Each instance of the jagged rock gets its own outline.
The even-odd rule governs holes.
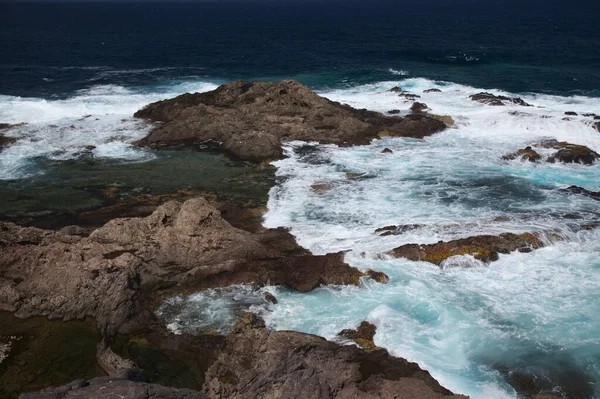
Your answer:
[[[543,247],[544,245],[536,235],[529,233],[518,234],[508,233],[503,233],[498,236],[486,235],[477,236],[445,242],[441,241],[435,244],[407,244],[396,248],[388,253],[395,257],[401,257],[416,261],[425,261],[439,265],[448,258],[458,255],[472,255],[474,258],[487,263],[498,260],[498,253],[507,254],[514,251],[526,252]]]
[[[429,108],[426,104],[418,102],[416,102],[410,107],[411,112],[416,113],[421,113],[427,109]]]
[[[388,148],[385,148],[380,152],[385,154],[392,153],[394,152],[392,150]]]
[[[267,302],[274,304],[277,304],[278,302],[278,301],[275,296],[269,293],[265,293],[264,298]]]
[[[204,392],[208,397],[247,398],[267,397],[328,398],[416,398],[424,399],[467,398],[460,395],[454,395],[435,381],[427,371],[420,369],[418,365],[399,358],[392,357],[383,349],[365,351],[353,345],[342,346],[313,335],[287,331],[268,332],[262,321],[252,314],[238,324],[228,338],[228,343],[218,359],[207,372]]]
[[[149,383],[134,381],[125,378],[111,377],[99,377],[87,381],[81,380],[77,380],[60,387],[45,389],[39,392],[33,393],[26,393],[19,396],[19,399],[100,399],[115,398],[138,399],[204,399],[207,397],[201,392],[178,388],[171,388]]]
[[[402,118],[387,116],[372,111],[360,110],[325,99],[299,83],[291,80],[285,80],[279,83],[269,82],[251,82],[239,81],[224,85],[211,92],[181,95],[175,98],[154,103],[135,113],[136,117],[163,123],[155,126],[149,135],[137,143],[142,146],[159,147],[198,143],[209,140],[220,143],[221,148],[243,159],[254,161],[276,160],[282,156],[281,142],[287,140],[315,141],[343,145],[356,145],[367,144],[384,130],[387,135],[420,138],[443,130],[447,126],[437,121],[423,120],[417,124]]]
[[[435,88],[430,88],[432,89],[427,89],[423,91],[424,93],[441,92],[443,92],[439,89]]]
[[[594,163],[600,158],[600,154],[596,153],[596,152],[585,146],[579,145],[568,144],[559,149],[555,154],[548,158],[548,162],[552,163],[556,162],[569,163],[579,163],[583,164],[590,165]]]
[[[503,106],[507,104],[505,103],[510,103],[523,106],[533,106],[527,103],[519,97],[512,97],[500,96],[485,92],[480,93],[469,96],[472,100],[485,104],[495,106]]]
[[[342,253],[319,256],[308,255],[303,251],[293,251],[298,247],[290,234],[283,229],[267,230],[253,233],[235,228],[221,217],[221,213],[203,198],[195,198],[182,203],[171,201],[161,206],[147,218],[113,219],[86,238],[33,228],[23,228],[11,223],[0,223],[0,309],[11,311],[22,317],[37,315],[68,319],[90,316],[96,318],[103,331],[115,331],[139,313],[138,298],[145,293],[151,294],[156,287],[174,290],[199,289],[245,283],[285,285],[302,292],[309,291],[322,284],[359,284],[359,280],[364,274],[344,263]]]
[[[352,329],[345,329],[339,332],[338,335],[355,342],[362,348],[368,350],[372,350],[377,348],[374,343],[374,338],[376,331],[376,326],[373,324],[366,321],[363,321],[356,330]]]
[[[400,235],[406,232],[414,230],[424,226],[420,224],[409,224],[407,225],[400,225],[398,226],[394,225],[382,227],[375,230],[375,233],[381,236]]]
[[[542,156],[534,150],[528,145],[525,149],[521,149],[513,153],[504,155],[501,159],[508,160],[513,160],[518,158],[521,160],[526,160],[532,162],[536,162],[542,159]]]

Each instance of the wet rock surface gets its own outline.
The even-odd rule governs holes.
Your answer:
[[[345,338],[353,341],[357,343],[362,349],[372,350],[376,348],[373,340],[376,332],[376,326],[373,324],[366,321],[363,321],[356,330],[352,329],[345,329],[339,332],[338,335]]]
[[[376,112],[355,109],[329,100],[319,96],[308,88],[292,80],[285,80],[278,83],[237,81],[220,87],[212,92],[189,94],[151,104],[136,113],[136,117],[159,123],[146,138],[139,141],[139,146],[162,147],[203,142],[208,140],[220,143],[220,147],[242,159],[254,161],[264,161],[282,158],[281,142],[287,140],[315,141],[343,145],[356,145],[367,144],[373,139],[382,135],[421,138],[443,130],[447,127],[441,122],[425,116],[411,119],[385,116]]]
[[[527,103],[522,99],[518,97],[511,97],[496,95],[490,93],[484,92],[483,92],[469,96],[471,100],[479,102],[483,104],[494,106],[503,106],[509,104],[513,104],[523,106],[533,106]]]
[[[595,163],[600,157],[600,155],[586,146],[573,144],[565,142],[560,142],[556,140],[544,140],[538,143],[533,143],[532,146],[547,149],[553,149],[557,151],[549,156],[545,161],[552,163],[558,162],[565,163],[578,163],[588,165]],[[506,160],[520,159],[535,162],[540,161],[543,157],[530,146],[512,153],[501,157]]]
[[[448,258],[459,255],[471,255],[476,259],[486,263],[492,262],[498,260],[498,253],[507,254],[514,251],[526,252],[543,247],[544,245],[536,235],[529,233],[520,234],[504,233],[498,236],[486,235],[477,236],[445,242],[441,241],[435,244],[407,244],[396,248],[388,253],[395,257],[401,257],[416,261],[424,261],[439,265]]]

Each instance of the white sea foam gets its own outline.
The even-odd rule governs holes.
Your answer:
[[[133,113],[151,102],[172,97],[187,92],[212,90],[217,86],[211,83],[183,82],[167,86],[156,87],[151,90],[134,90],[114,85],[102,85],[79,91],[69,98],[52,100],[37,98],[28,98],[0,95],[0,123],[26,124],[8,131],[5,135],[20,138],[17,142],[0,153],[0,180],[23,178],[43,171],[32,166],[35,159],[44,158],[55,160],[65,160],[92,155],[98,157],[136,161],[149,159],[153,157],[146,151],[132,147],[130,143],[143,137],[148,133],[149,125],[132,119]],[[85,148],[96,147],[91,152]]]
[[[559,190],[572,184],[599,191],[599,165],[591,166],[503,161],[501,156],[542,138],[554,138],[600,150],[600,134],[591,127],[591,118],[579,116],[563,121],[565,111],[584,113],[600,110],[600,99],[538,95],[520,96],[536,107],[492,107],[472,101],[468,98],[482,89],[422,79],[408,79],[320,93],[334,100],[383,112],[394,108],[406,111],[413,104],[385,90],[397,85],[416,94],[437,114],[452,115],[457,127],[423,140],[394,138],[375,141],[371,146],[344,148],[325,145],[308,152],[303,143],[291,143],[285,148],[289,157],[275,163],[281,183],[271,191],[265,222],[266,227],[288,226],[301,244],[315,253],[349,250],[346,260],[354,266],[385,271],[392,279],[387,286],[369,282],[364,287],[322,288],[310,294],[299,294],[281,289],[274,293],[280,301],[266,317],[271,328],[305,331],[333,339],[341,329],[352,327],[366,319],[378,325],[376,343],[427,368],[445,386],[476,398],[514,398],[516,392],[503,380],[494,365],[502,364],[517,368],[532,364],[550,370],[564,357],[582,372],[599,379],[600,340],[596,334],[600,327],[600,264],[598,260],[600,230],[579,231],[579,224],[599,222],[598,202],[583,196],[569,195]],[[489,267],[468,257],[450,259],[443,269],[426,263],[381,257],[387,250],[406,243],[431,243],[479,234],[495,234],[505,232],[552,231],[564,237],[562,242],[547,241],[548,247],[533,252],[504,255]],[[412,225],[403,234],[380,237],[374,230],[387,225]],[[316,191],[310,186],[317,183],[328,183],[332,189]],[[442,93],[422,93],[429,88],[440,88]],[[382,148],[391,148],[394,154],[381,154]],[[347,171],[361,176],[348,179]],[[487,90],[495,94],[511,95],[495,90]]]

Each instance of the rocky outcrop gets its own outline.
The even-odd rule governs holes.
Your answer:
[[[562,142],[553,139],[531,144],[535,147],[558,150],[545,160],[551,163],[559,162],[566,163],[577,163],[591,165],[600,159],[600,155],[586,146],[573,144]],[[506,160],[520,159],[535,162],[542,160],[542,156],[530,146],[512,153],[501,157]]]
[[[471,100],[479,102],[483,104],[494,106],[503,106],[507,104],[513,104],[523,106],[533,106],[527,103],[522,99],[518,97],[511,97],[496,95],[490,93],[484,92],[483,92],[469,96]]]
[[[37,315],[68,319],[90,316],[95,318],[104,331],[115,331],[132,319],[134,315],[142,314],[138,299],[145,293],[151,294],[158,289],[176,292],[189,289],[196,290],[239,283],[274,284],[285,285],[302,292],[310,291],[321,284],[359,284],[359,278],[366,275],[344,263],[342,253],[314,256],[299,248],[290,234],[282,229],[251,232],[235,228],[222,217],[220,212],[203,198],[195,198],[182,203],[171,201],[161,206],[147,218],[114,219],[85,238],[34,228],[23,228],[10,223],[0,223],[0,309],[11,311],[22,317]]]
[[[264,321],[252,313],[245,313],[240,321],[226,338],[226,342],[218,347],[218,352],[204,376],[199,376],[204,383],[201,391],[165,387],[145,382],[144,376],[135,370],[123,369],[111,376],[95,378],[86,382],[78,380],[63,386],[21,395],[21,399],[59,399],[123,397],[135,399],[163,398],[168,399],[295,397],[302,398],[403,398],[437,399],[446,398],[467,399],[461,395],[456,395],[440,385],[431,375],[416,364],[392,356],[385,350],[371,345],[367,351],[353,345],[344,346],[313,335],[288,331],[269,332],[265,327]],[[202,357],[203,351],[196,352],[199,347],[208,348],[201,337],[171,335],[161,341],[185,342],[182,346]],[[376,326],[365,322],[356,330],[347,330],[358,342],[362,339],[372,342]]]
[[[135,113],[136,117],[158,123],[148,136],[137,143],[142,146],[159,147],[172,146],[210,141],[218,143],[221,148],[245,160],[262,161],[277,159],[282,156],[281,142],[287,140],[315,141],[343,145],[355,145],[368,144],[372,139],[382,135],[421,138],[443,130],[447,127],[441,122],[425,116],[417,118],[402,118],[385,116],[376,112],[360,110],[320,97],[305,86],[291,80],[286,80],[277,83],[236,81],[205,93],[185,94],[175,98],[154,103]]]
[[[413,113],[421,113],[430,108],[425,104],[420,102],[416,102],[411,106],[410,111]]]
[[[536,162],[542,159],[542,156],[534,150],[533,150],[531,146],[527,146],[525,149],[521,149],[513,153],[507,154],[501,158],[505,160],[510,160],[519,159],[525,161]]]
[[[229,336],[227,345],[217,360],[207,371],[204,392],[208,397],[246,398],[267,397],[328,398],[419,398],[423,399],[466,398],[460,395],[454,395],[435,381],[427,371],[421,369],[418,365],[399,358],[392,357],[386,350],[380,349],[365,351],[353,345],[341,346],[317,336],[287,331],[268,332],[263,321],[252,314],[246,314],[244,321],[238,324]]]
[[[374,338],[376,331],[376,326],[373,324],[366,321],[363,321],[356,330],[352,329],[345,329],[339,332],[338,335],[346,339],[354,341],[357,344],[362,348],[368,350],[372,350],[377,348],[374,343]]]
[[[498,236],[486,235],[477,236],[445,242],[441,241],[435,244],[407,244],[396,248],[388,253],[395,257],[401,257],[416,261],[424,261],[439,265],[448,258],[458,255],[472,255],[474,258],[486,263],[492,262],[498,260],[498,253],[507,254],[514,251],[526,252],[543,247],[544,245],[536,235],[529,233],[520,234],[504,233]]]
[[[97,399],[116,398],[139,399],[204,399],[207,397],[201,392],[185,389],[171,388],[128,379],[127,377],[99,377],[87,381],[81,380],[77,380],[60,387],[45,389],[39,392],[33,393],[26,393],[19,396],[19,399]]]

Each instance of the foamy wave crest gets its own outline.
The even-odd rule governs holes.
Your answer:
[[[400,70],[396,70],[392,68],[389,68],[388,71],[394,75],[403,76],[405,76],[409,74],[409,72],[408,71]]]
[[[128,161],[150,160],[153,156],[145,150],[131,146],[132,142],[145,136],[148,132],[149,126],[132,118],[133,113],[152,102],[171,97],[187,92],[205,91],[217,88],[213,83],[193,82],[182,82],[176,84],[155,87],[150,90],[135,90],[115,85],[101,85],[78,91],[71,98],[52,100],[37,98],[25,98],[0,95],[0,122],[23,125],[7,131],[6,135],[18,138],[17,142],[0,153],[0,180],[23,178],[43,171],[35,168],[32,163],[35,159],[44,158],[55,160],[65,160],[88,156]]]

